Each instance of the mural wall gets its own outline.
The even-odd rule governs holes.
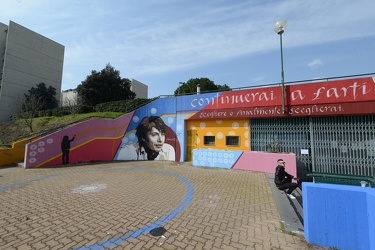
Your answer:
[[[261,117],[314,116],[360,114],[375,114],[375,83],[373,77],[366,77],[325,82],[318,82],[290,85],[286,86],[286,113],[282,114],[281,86],[267,87],[173,97],[160,98],[130,113],[113,120],[103,120],[93,119],[70,127],[27,144],[24,162],[25,168],[42,167],[96,161],[127,160],[161,160],[180,161],[191,160],[193,149],[198,148],[228,150],[250,151],[250,119]],[[205,140],[207,136],[215,136],[215,143],[206,145]],[[228,138],[235,142],[228,144]]]
[[[292,153],[272,153],[252,151],[227,150],[209,149],[199,148],[193,150],[193,157],[192,166],[200,166],[220,168],[233,169],[254,171],[270,173],[274,173],[275,169],[277,165],[278,159],[283,159],[287,164],[287,172],[293,176],[297,176],[296,154]]]
[[[226,120],[216,119],[214,120],[190,120],[186,123],[189,130],[195,130],[197,135],[196,140],[197,148],[210,148],[215,147],[216,149],[239,150],[243,150],[247,151],[250,149],[249,124],[249,119],[234,119]],[[239,136],[239,145],[232,145],[228,146],[226,142],[227,136]],[[214,136],[215,144],[204,144],[205,136]]]
[[[43,167],[84,162],[101,161],[108,161],[112,160],[117,150],[123,136],[133,115],[133,112],[113,120],[93,119],[83,122],[46,136],[28,144],[25,153],[24,167],[28,168]]]
[[[120,160],[160,160],[183,161],[185,150],[185,120],[207,103],[198,103],[196,96],[193,96],[160,98],[151,103],[144,106],[137,110],[112,120],[92,119],[72,126],[39,139],[27,145],[25,153],[24,164],[25,168],[47,167],[52,166],[85,162]],[[208,100],[213,97],[213,93],[200,96]],[[177,111],[177,107],[184,110]]]
[[[225,92],[217,95],[215,99],[190,118],[193,119],[221,119],[248,118],[298,116],[316,116],[337,115],[360,114],[375,114],[375,82],[373,77],[366,77],[364,78],[358,78],[333,81],[298,84],[285,86],[286,94],[285,102],[286,108],[285,115],[282,111],[281,87],[267,87]]]

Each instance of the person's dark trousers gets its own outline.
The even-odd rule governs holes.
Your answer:
[[[284,190],[289,189],[285,192],[288,194],[290,194],[298,187],[300,186],[296,183],[291,183],[292,179],[293,178],[289,177],[284,180],[282,185],[277,188],[280,190]]]
[[[69,164],[69,150],[66,150],[62,152],[62,164]]]

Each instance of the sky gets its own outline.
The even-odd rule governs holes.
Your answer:
[[[91,70],[101,71],[108,63],[120,72],[122,78],[134,79],[148,85],[148,96],[172,95],[181,83],[193,78],[208,78],[216,84],[238,88],[281,83],[281,54],[280,37],[273,29],[276,22],[281,19],[285,19],[288,25],[282,37],[283,64],[285,83],[289,82],[375,73],[375,0],[177,0],[0,0],[0,22],[8,25],[10,20],[65,46],[62,86],[62,90],[74,89],[91,74]]]

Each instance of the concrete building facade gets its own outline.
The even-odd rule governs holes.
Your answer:
[[[60,100],[64,55],[64,46],[18,24],[10,20],[9,25],[0,23],[0,121],[6,121],[10,119],[11,115],[18,113],[20,105],[18,104],[23,96],[28,93],[28,90],[42,82],[46,84],[47,87],[51,86],[56,89],[56,99]]]
[[[76,90],[77,89],[70,89],[68,90],[62,91],[61,94],[60,105],[63,107],[69,106],[73,106],[78,104],[78,94]]]
[[[134,79],[133,78],[131,82],[131,86],[130,90],[136,93],[136,98],[148,98],[148,86]]]

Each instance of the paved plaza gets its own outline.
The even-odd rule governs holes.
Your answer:
[[[294,235],[283,232],[283,228],[272,191],[265,173],[214,168],[194,167],[189,163],[183,163],[159,161],[136,161],[132,162],[117,162],[81,165],[59,168],[37,169],[26,170],[18,167],[0,168],[0,249],[16,249],[20,250],[33,249],[51,250],[64,249],[267,249],[325,249],[308,244],[302,235]]]

